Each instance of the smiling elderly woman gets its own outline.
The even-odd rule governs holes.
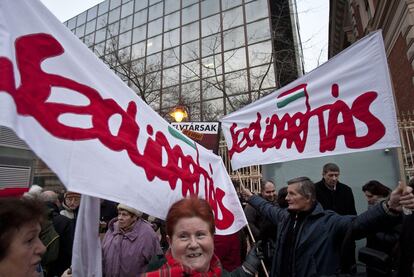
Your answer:
[[[167,239],[171,247],[161,259],[150,264],[148,270],[155,269],[157,270],[141,275],[150,277],[161,276],[252,276],[257,272],[257,268],[260,262],[256,255],[255,249],[249,252],[248,256],[242,266],[229,273],[223,269],[219,260],[214,254],[214,241],[213,236],[215,232],[214,217],[212,210],[208,202],[202,199],[194,198],[188,198],[177,201],[170,208],[166,219]]]
[[[36,277],[40,275],[37,269],[39,268],[42,255],[46,249],[38,237],[41,230],[41,224],[46,214],[43,203],[35,199],[21,198],[23,199],[11,198],[0,199],[0,276],[27,277]]]

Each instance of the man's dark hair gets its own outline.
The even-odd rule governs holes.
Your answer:
[[[391,190],[391,189],[387,187],[378,181],[374,180],[372,180],[368,182],[362,187],[362,191],[365,192],[367,191],[374,195],[383,196],[381,197],[386,197],[390,194]]]
[[[328,163],[323,166],[323,173],[326,173],[330,171],[335,172],[340,172],[339,166],[334,163]]]
[[[265,180],[261,179],[260,182],[260,188],[261,192],[263,192],[265,188],[266,183],[270,182],[271,183],[275,186],[275,184],[272,180],[268,179],[270,180]]]
[[[305,197],[311,199],[313,203],[314,202],[316,201],[316,196],[315,187],[313,183],[309,178],[304,176],[305,177],[299,177],[292,179],[288,181],[287,182],[288,185],[299,183],[299,190],[298,192]]]

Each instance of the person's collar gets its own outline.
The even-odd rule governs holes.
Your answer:
[[[333,187],[329,186],[325,181],[325,179],[323,179],[323,183],[325,186],[325,187],[331,191],[335,191],[337,186],[337,184]]]

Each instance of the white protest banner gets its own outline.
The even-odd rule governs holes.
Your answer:
[[[171,204],[184,197],[199,196],[209,202],[215,214],[217,232],[223,234],[234,233],[247,223],[235,190],[220,157],[201,147],[172,127],[146,104],[111,71],[75,36],[62,24],[37,0],[1,0],[0,8],[0,124],[11,128],[54,171],[69,190],[92,196],[121,202],[156,217],[164,218]]]
[[[318,68],[284,87],[224,117],[221,121],[223,130],[228,146],[233,170],[249,165],[274,163],[309,158],[396,147],[400,146],[399,136],[392,90],[381,32],[377,31],[356,43]]]

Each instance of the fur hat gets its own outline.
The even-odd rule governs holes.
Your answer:
[[[122,203],[118,204],[117,209],[120,210],[124,210],[130,212],[132,214],[136,215],[137,217],[141,217],[143,213],[131,207],[124,204],[120,204]]]

